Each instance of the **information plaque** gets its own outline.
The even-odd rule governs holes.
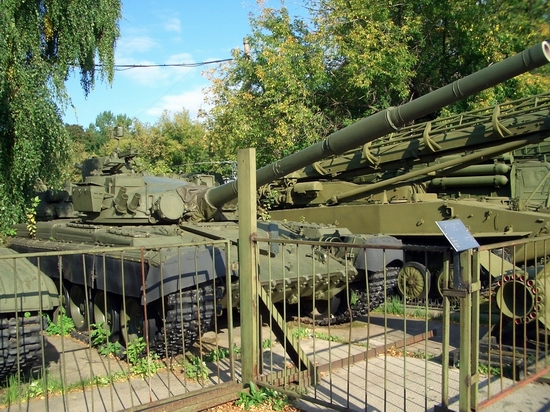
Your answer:
[[[436,224],[447,239],[456,252],[460,252],[466,250],[476,248],[480,246],[476,239],[474,238],[460,219],[451,219],[453,220],[440,221],[436,221]]]

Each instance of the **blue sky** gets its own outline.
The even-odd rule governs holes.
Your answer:
[[[249,13],[257,14],[260,6],[253,0],[123,0],[122,17],[120,24],[121,35],[116,46],[116,64],[154,64],[193,63],[231,58],[231,49],[242,48],[243,40],[250,32]],[[104,111],[111,111],[114,115],[123,114],[153,125],[164,110],[174,113],[186,108],[193,119],[204,100],[203,89],[210,85],[201,73],[215,65],[193,68],[170,67],[158,68],[137,68],[116,72],[112,86],[97,80],[95,87],[86,99],[80,86],[78,76],[72,76],[66,84],[74,107],[67,107],[63,118],[65,123],[86,126],[94,122],[98,114]],[[292,16],[295,10],[300,11],[302,0],[287,4]],[[280,0],[263,1],[268,7],[279,8]]]

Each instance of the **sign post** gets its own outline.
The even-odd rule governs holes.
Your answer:
[[[476,407],[477,403],[478,374],[477,369],[479,354],[478,344],[479,332],[479,291],[480,287],[479,276],[479,266],[472,272],[472,251],[480,246],[461,220],[457,219],[435,222],[454,250],[453,255],[453,288],[443,288],[443,296],[460,297],[460,353],[459,357],[460,363],[459,380],[459,411],[469,411]]]

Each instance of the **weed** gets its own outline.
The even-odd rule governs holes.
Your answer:
[[[121,353],[123,347],[118,341],[114,342],[110,342],[109,339],[110,335],[109,331],[105,328],[103,323],[98,324],[91,324],[92,329],[90,335],[91,342],[94,347],[97,347],[98,353],[103,356],[115,355]]]
[[[350,306],[353,307],[357,304],[359,299],[357,294],[355,290],[351,290],[349,302],[350,302]]]
[[[159,370],[163,368],[163,364],[159,359],[159,355],[150,352],[148,356],[143,356],[146,346],[146,344],[143,337],[139,337],[129,344],[127,349],[124,353],[126,354],[128,361],[131,365],[131,373],[140,376],[150,376],[154,374]]]
[[[209,372],[205,362],[199,357],[196,356],[191,358],[183,364],[184,368],[185,376],[190,379],[199,381],[203,381],[207,379],[209,375]]]
[[[493,376],[500,376],[501,374],[501,369],[498,367],[491,366],[490,369],[487,364],[482,363],[478,363],[478,372],[483,375],[489,375],[489,373]]]
[[[325,333],[319,332],[315,332],[315,336],[317,339],[329,341],[334,342],[343,342],[343,338],[342,340],[340,337],[333,335],[329,335]]]
[[[299,327],[293,331],[293,334],[294,338],[301,340],[310,338],[312,336],[311,333],[310,329],[301,327]]]
[[[65,314],[65,309],[62,307],[59,308],[59,313],[57,316],[56,322],[51,321],[48,315],[43,315],[46,317],[48,325],[46,332],[51,335],[58,335],[65,336],[69,334],[75,330],[75,325],[72,319]]]
[[[229,355],[229,349],[225,348],[216,348],[218,349],[211,350],[209,354],[208,354],[203,357],[204,361],[209,362],[215,362],[222,359],[227,358]]]
[[[410,351],[406,351],[400,348],[396,348],[392,346],[386,352],[389,356],[396,357],[406,357],[418,359],[424,359],[428,360],[434,358],[435,355],[424,352],[420,351],[422,350],[417,350],[416,352]]]
[[[262,343],[262,349],[266,350],[272,347],[272,343],[271,339],[264,339]]]
[[[268,388],[258,388],[250,381],[250,391],[248,392],[244,391],[239,393],[239,398],[235,403],[236,406],[242,407],[247,410],[251,408],[266,404],[270,405],[273,410],[284,410],[286,405],[288,405],[288,398],[278,391]]]

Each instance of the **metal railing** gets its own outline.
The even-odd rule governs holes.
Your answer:
[[[0,373],[4,373],[0,409],[55,410],[85,405],[88,410],[152,409],[188,404],[192,395],[196,404],[211,405],[235,399],[244,377],[241,360],[245,356],[257,357],[254,383],[292,396],[305,409],[312,403],[336,409],[457,409],[465,404],[481,409],[549,371],[549,323],[550,275],[547,263],[548,237],[482,246],[454,263],[448,248],[391,246],[258,238],[252,242],[260,273],[239,274],[259,280],[258,304],[254,307],[260,324],[255,352],[243,354],[240,349],[253,337],[241,334],[240,324],[250,319],[234,317],[234,311],[255,303],[244,297],[235,276],[238,268],[230,242],[222,241],[177,245],[164,248],[93,248],[70,251],[21,253],[10,252],[0,256],[3,355]],[[416,268],[429,268],[422,294],[411,300],[400,262],[395,260],[395,252],[403,253],[404,261],[416,260]],[[457,289],[454,283],[457,262],[472,279]],[[470,293],[472,310],[468,317],[459,310]],[[67,335],[70,318],[78,329]],[[381,259],[382,266],[373,265],[373,252]],[[210,388],[227,388],[215,396]]]
[[[479,262],[480,278],[482,289],[481,307],[485,309],[480,311],[481,325],[488,333],[480,340],[478,360],[479,371],[487,377],[486,384],[480,384],[475,389],[479,392],[473,400],[482,408],[495,402],[527,383],[531,382],[550,372],[550,348],[549,343],[550,325],[550,268],[548,261],[550,246],[550,236],[530,239],[506,242],[481,247],[474,255],[474,261]]]
[[[1,291],[0,296],[1,313],[0,334],[2,342],[0,409],[53,410],[71,410],[75,407],[84,407],[88,410],[117,410],[135,407],[225,382],[234,382],[237,378],[235,364],[238,351],[233,339],[232,294],[225,295],[226,285],[231,285],[231,249],[228,241],[215,241],[154,248],[89,248],[71,251],[22,253],[18,255],[11,251],[0,256]],[[223,343],[219,336],[226,336]]]

